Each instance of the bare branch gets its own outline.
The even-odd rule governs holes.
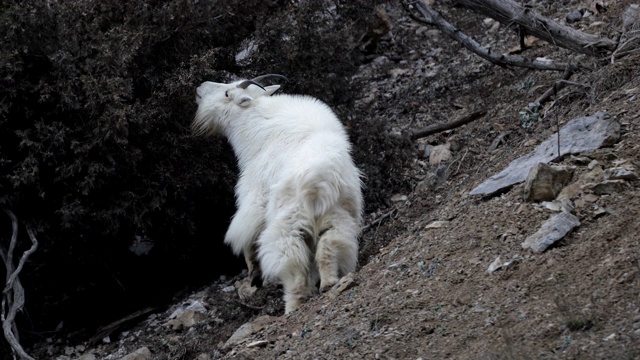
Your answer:
[[[457,3],[473,10],[479,13],[493,18],[506,25],[518,25],[528,33],[557,46],[565,48],[576,52],[593,56],[601,56],[611,52],[616,48],[616,42],[610,39],[582,32],[556,22],[541,15],[529,7],[523,6],[511,0],[456,0]]]
[[[31,254],[37,250],[38,244],[37,240],[32,230],[28,226],[26,229],[29,236],[32,242],[32,247],[24,252],[19,262],[18,266],[11,275],[6,282],[6,286],[3,292],[5,293],[9,291],[9,287],[11,286],[18,276],[22,269],[26,261]]]
[[[441,124],[437,124],[431,125],[421,130],[415,131],[411,136],[412,140],[414,140],[428,136],[433,134],[452,129],[456,128],[476,120],[486,115],[488,110],[484,109],[477,111],[473,112],[453,121],[447,123]]]
[[[620,58],[640,50],[638,43],[640,43],[640,30],[634,30],[624,34],[624,37],[627,38],[624,42],[620,43],[617,49],[611,54],[611,58],[610,63],[614,64],[616,57]]]
[[[0,257],[5,264],[7,278],[2,296],[2,301],[0,317],[5,338],[11,347],[14,353],[22,359],[35,360],[26,353],[20,344],[15,320],[17,312],[21,310],[25,302],[24,289],[19,280],[18,276],[28,258],[37,248],[38,242],[30,228],[26,228],[32,242],[32,247],[23,254],[16,269],[13,266],[13,252],[16,246],[18,235],[18,220],[14,213],[7,209],[3,209],[11,219],[12,223],[12,235],[7,253],[0,245]]]
[[[500,66],[514,66],[540,70],[564,71],[568,70],[573,71],[577,71],[578,67],[574,65],[555,62],[550,60],[531,60],[518,56],[503,54],[494,54],[488,49],[477,42],[465,34],[448,22],[436,11],[430,6],[421,1],[414,2],[415,7],[424,18],[421,22],[431,25],[435,25],[444,33],[455,40],[459,42],[466,48],[484,59]]]

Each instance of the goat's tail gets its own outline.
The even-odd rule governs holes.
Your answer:
[[[331,166],[324,167],[320,166],[313,166],[301,175],[297,182],[297,189],[306,212],[316,218],[321,217],[337,204],[341,195],[344,190],[344,180],[338,170]]]

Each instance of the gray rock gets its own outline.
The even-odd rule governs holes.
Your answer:
[[[437,165],[443,162],[447,162],[451,160],[452,156],[450,149],[451,145],[450,143],[445,143],[447,144],[434,146],[430,153],[429,160],[430,165]]]
[[[610,180],[638,180],[639,177],[637,172],[633,168],[625,167],[617,167],[613,168],[605,170],[605,177]]]
[[[440,163],[434,172],[428,172],[428,183],[431,189],[435,189],[446,183],[447,180],[450,174],[449,166]]]
[[[623,27],[624,31],[627,31],[640,29],[640,4],[632,4],[622,13],[622,19]]]
[[[77,360],[95,360],[97,359],[95,355],[92,353],[89,353],[85,354],[76,359]]]
[[[201,312],[205,313],[207,310],[205,306],[202,302],[198,300],[194,300],[189,306],[187,306],[186,310],[191,310],[197,312]]]
[[[238,296],[241,300],[245,300],[250,298],[254,295],[257,290],[257,287],[251,285],[251,279],[248,277],[240,281],[236,281],[234,285],[237,290]]]
[[[143,347],[121,358],[120,360],[146,360],[151,359],[151,354],[150,350],[146,347]]]
[[[202,321],[207,317],[205,313],[193,311],[194,310],[186,310],[180,314],[174,319],[167,322],[166,325],[171,327],[172,329],[177,330],[181,328],[189,328]]]
[[[558,154],[557,141],[557,132],[539,145],[531,152],[511,162],[507,168],[483,182],[470,192],[470,195],[491,195],[503,191],[512,186],[525,180],[532,166],[538,163],[548,163],[567,154],[574,154],[596,149],[605,146],[613,145],[620,138],[620,125],[606,113],[600,111],[592,116],[577,118],[570,121],[560,130],[560,155]]]
[[[573,170],[567,168],[555,166],[551,166],[544,163],[537,163],[530,171],[525,181],[524,196],[526,201],[552,201],[569,182],[573,174]]]
[[[182,328],[189,328],[193,326],[207,318],[206,309],[205,305],[201,302],[195,299],[188,307],[184,308],[181,307],[175,310],[169,317],[170,321],[167,321],[165,325],[170,327],[175,330]]]
[[[543,252],[551,245],[565,236],[576,227],[580,225],[579,219],[575,216],[566,212],[561,212],[549,218],[536,233],[526,238],[522,245],[524,249],[529,248],[535,252]]]
[[[426,159],[430,158],[431,153],[434,147],[433,145],[425,145],[423,155],[424,158]]]
[[[583,13],[579,10],[574,10],[566,15],[566,19],[567,23],[573,23],[577,22],[581,20],[583,16]]]
[[[489,266],[487,270],[488,273],[492,273],[501,268],[502,267],[503,267],[504,262],[502,261],[500,256],[498,256]]]

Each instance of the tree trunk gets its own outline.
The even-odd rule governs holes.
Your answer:
[[[530,8],[524,7],[511,0],[455,0],[458,4],[471,9],[483,15],[491,17],[508,26],[516,24],[522,27],[528,34],[533,35],[552,44],[580,53],[592,56],[603,56],[614,50],[616,46],[616,42],[607,38],[602,38],[595,35],[585,33],[564,25],[558,23],[541,15]]]

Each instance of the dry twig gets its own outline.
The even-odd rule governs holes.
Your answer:
[[[0,257],[5,264],[7,280],[2,295],[1,318],[3,331],[5,338],[11,347],[15,357],[16,354],[22,359],[34,360],[26,353],[19,342],[19,337],[15,320],[16,315],[22,308],[25,302],[24,289],[21,284],[18,276],[29,256],[37,249],[38,243],[33,231],[27,226],[27,232],[32,242],[31,248],[24,252],[19,261],[18,266],[14,269],[13,258],[13,253],[17,244],[18,232],[18,220],[14,213],[7,209],[3,209],[11,219],[12,223],[12,235],[7,252],[0,245]]]
[[[535,100],[536,103],[542,104],[547,101],[554,92],[561,89],[564,85],[563,83],[559,83],[557,80],[548,90]],[[573,72],[567,70],[563,74],[561,81],[562,80],[566,81],[572,76]]]
[[[389,217],[398,210],[398,208],[394,206],[392,209],[382,215],[365,226],[364,225],[362,229],[363,233],[365,231],[377,223],[381,223],[385,218]]]

